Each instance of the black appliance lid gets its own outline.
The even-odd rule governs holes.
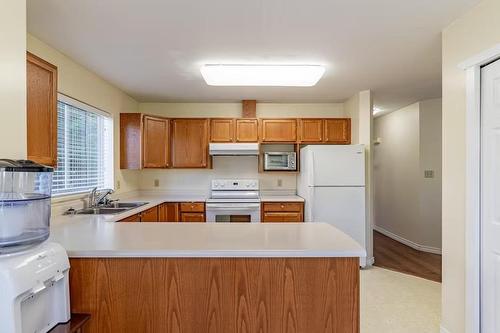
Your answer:
[[[42,165],[29,160],[18,160],[4,159],[0,159],[0,171],[15,172],[53,172],[53,168],[48,166]]]

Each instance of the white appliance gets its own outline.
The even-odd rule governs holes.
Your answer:
[[[264,170],[269,171],[277,171],[281,170],[284,171],[292,171],[296,170],[296,152],[266,152],[264,155]]]
[[[209,143],[209,154],[213,156],[259,156],[259,143]]]
[[[207,222],[247,222],[251,223],[260,222],[260,208],[259,185],[259,181],[255,179],[217,179],[211,181],[211,197],[206,202],[206,218]]]
[[[350,236],[366,249],[366,240],[365,179],[365,145],[310,145],[301,149],[300,154],[301,170],[297,181],[298,194],[305,199],[305,222],[325,222],[333,225]],[[361,258],[361,266],[366,266],[366,258]]]
[[[67,322],[70,318],[69,283],[69,261],[65,250],[60,245],[55,243],[46,242],[28,250],[0,255],[0,285],[2,290],[0,300],[0,333],[20,333],[47,332],[59,323]]]

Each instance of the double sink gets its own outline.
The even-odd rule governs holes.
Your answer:
[[[123,202],[115,202],[107,206],[103,206],[92,208],[87,208],[81,209],[76,211],[75,214],[80,215],[80,214],[89,215],[110,215],[122,213],[135,208],[148,204],[148,202],[131,202],[127,203]]]

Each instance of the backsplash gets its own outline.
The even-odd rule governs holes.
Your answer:
[[[260,180],[260,184],[261,190],[296,190],[296,175],[284,173],[258,173],[258,158],[255,156],[215,156],[213,159],[213,169],[179,169],[157,170],[150,169],[142,171],[139,180],[139,186],[141,190],[149,190],[153,189],[166,190],[201,190],[206,191],[209,189],[211,180],[217,178],[255,178]],[[155,186],[155,180],[158,180],[158,186]]]

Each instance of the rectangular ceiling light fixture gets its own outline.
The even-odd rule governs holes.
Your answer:
[[[310,87],[315,85],[321,78],[325,71],[325,67],[318,65],[235,65],[213,64],[206,64],[200,70],[202,75],[207,84],[213,86],[273,86],[296,87]]]

